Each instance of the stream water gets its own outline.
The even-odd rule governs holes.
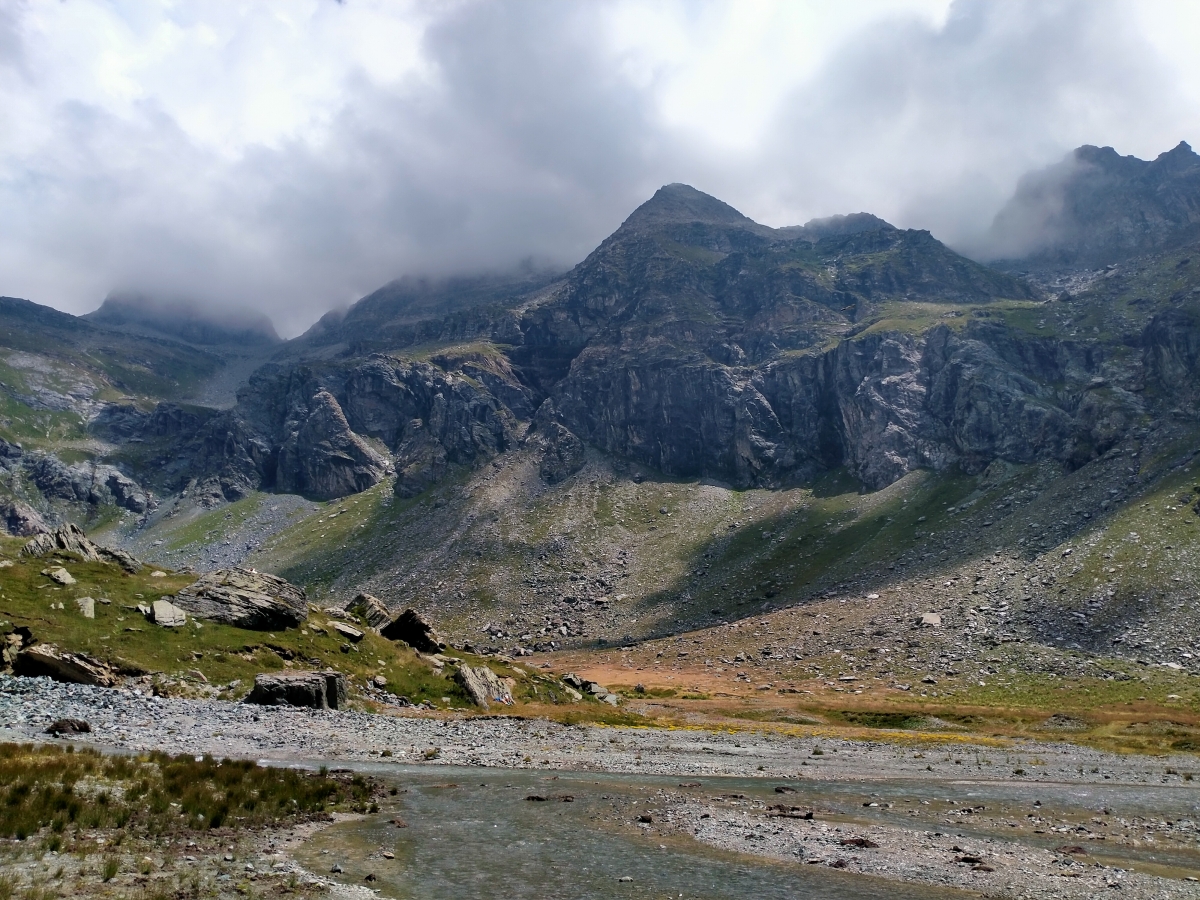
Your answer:
[[[510,898],[514,900],[607,900],[611,898],[687,898],[691,900],[792,900],[797,897],[818,900],[938,900],[973,896],[962,892],[902,885],[797,863],[779,863],[715,850],[685,839],[650,835],[628,822],[628,803],[650,799],[658,789],[677,788],[678,779],[454,768],[403,770],[381,767],[373,772],[406,791],[382,806],[380,814],[323,829],[294,855],[313,872],[328,872],[335,863],[345,870],[337,879],[362,884],[369,873],[381,895],[406,900],[462,900],[466,898]],[[771,786],[742,779],[706,779],[712,790],[771,790]],[[390,820],[400,816],[408,827],[397,828]],[[545,802],[529,802],[530,794],[548,797]],[[384,849],[394,854],[394,860],[383,858]],[[572,803],[555,798],[573,796]]]

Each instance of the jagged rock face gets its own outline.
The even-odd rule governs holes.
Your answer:
[[[278,452],[276,486],[278,490],[305,495],[317,499],[331,499],[362,491],[379,482],[390,469],[389,462],[352,431],[337,400],[328,391],[320,391],[309,401],[307,415],[299,426],[283,443]]]
[[[1023,177],[1013,198],[997,215],[990,234],[990,257],[1020,259],[1030,265],[1067,266],[1112,264],[1136,253],[1177,243],[1200,233],[1200,158],[1185,141],[1151,161],[1118,155],[1112,147],[1083,146],[1071,152],[1061,163]]]
[[[89,461],[66,464],[52,454],[38,451],[27,452],[15,444],[0,441],[0,475],[14,488],[30,485],[37,491],[29,497],[39,501],[64,501],[71,504],[85,504],[92,507],[111,505],[141,514],[153,508],[155,502],[152,494],[135,481],[113,466]]]
[[[377,630],[387,623],[390,618],[390,613],[386,605],[374,595],[360,592],[346,608],[347,612],[362,617],[369,627]]]
[[[42,517],[29,505],[20,501],[5,501],[0,503],[0,524],[8,535],[27,537],[33,535],[47,532],[49,529]]]
[[[308,611],[306,594],[303,590],[278,577],[242,568],[233,568],[209,573],[179,592],[175,599],[176,606],[199,617],[247,629],[270,630],[297,626],[307,618]]]
[[[72,523],[53,531],[39,534],[22,547],[21,556],[41,557],[60,552],[71,553],[88,562],[99,562],[115,564],[131,574],[136,574],[142,567],[141,563],[127,552],[98,545],[89,539],[83,530]]]

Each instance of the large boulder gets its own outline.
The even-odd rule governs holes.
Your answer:
[[[511,706],[513,699],[510,686],[486,666],[472,667],[464,664],[459,666],[454,675],[455,680],[462,686],[474,704],[485,709],[489,708],[489,700]]]
[[[244,702],[253,704],[272,706],[290,706],[320,709],[345,709],[348,694],[346,676],[340,673],[331,671],[321,672],[305,671],[303,672],[265,673],[256,676],[253,689]]]
[[[186,612],[165,597],[151,603],[149,619],[161,627],[180,627],[186,624],[187,619]]]
[[[114,687],[118,682],[118,674],[111,666],[100,660],[81,653],[64,653],[51,644],[37,644],[23,648],[17,655],[13,666],[14,674],[29,677],[46,676],[56,681],[106,687]]]
[[[88,562],[99,562],[119,565],[123,569],[132,574],[138,572],[143,565],[138,560],[124,551],[104,547],[91,541],[83,530],[74,524],[68,524],[51,532],[39,534],[25,544],[20,552],[22,556],[35,557],[44,557],[54,553],[64,552],[73,554]]]
[[[346,612],[361,617],[369,627],[377,630],[389,621],[390,612],[385,604],[380,600],[372,595],[360,592],[346,608]]]
[[[195,582],[179,591],[175,599],[175,605],[199,617],[234,626],[258,630],[270,630],[297,626],[307,618],[308,606],[305,591],[279,577],[240,567],[234,567],[205,574]]]
[[[438,653],[447,646],[440,639],[430,624],[413,609],[409,608],[378,630],[382,637],[395,641],[399,641],[409,644],[413,649],[423,653]]]

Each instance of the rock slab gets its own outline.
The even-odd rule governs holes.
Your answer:
[[[80,653],[64,653],[52,644],[35,644],[20,651],[13,664],[14,673],[21,676],[32,677],[45,676],[57,681],[113,688],[118,682],[117,672],[105,662]]]
[[[485,709],[489,708],[489,701],[499,702],[505,705],[511,705],[513,701],[510,687],[489,668],[485,666],[473,667],[465,664],[458,666],[454,678],[464,689],[474,704]]]
[[[347,607],[346,611],[363,619],[369,627],[377,630],[387,623],[391,616],[390,612],[385,604],[375,596],[365,593],[359,593]]]
[[[307,597],[303,590],[281,578],[249,569],[236,567],[207,573],[194,583],[179,591],[175,600],[176,606],[201,618],[248,629],[271,630],[297,626],[308,617]]]
[[[348,693],[346,675],[331,671],[321,672],[309,671],[305,672],[267,673],[257,675],[253,689],[246,699],[246,703],[269,706],[290,706],[320,709],[345,709]]]
[[[141,569],[141,562],[124,551],[103,547],[90,540],[82,529],[72,523],[51,532],[39,534],[24,545],[20,555],[31,557],[44,557],[57,552],[72,553],[87,562],[98,562],[116,564],[133,575]]]

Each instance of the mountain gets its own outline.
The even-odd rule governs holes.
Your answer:
[[[197,345],[268,345],[280,343],[280,339],[269,319],[262,314],[250,311],[222,308],[190,301],[170,301],[139,294],[111,294],[98,309],[83,317],[94,323],[130,332],[138,332],[171,338]]]
[[[1191,151],[1183,147],[1149,164],[1082,147],[1061,192],[1075,212],[1054,254],[986,266],[957,254],[924,231],[899,229],[865,212],[773,230],[688,185],[665,185],[572,270],[391,283],[296,339],[239,356],[253,371],[242,377],[228,344],[189,344],[172,324],[137,334],[18,301],[0,301],[0,380],[8,397],[0,448],[0,497],[13,527],[31,528],[32,515],[89,522],[110,540],[166,569],[246,564],[288,576],[323,604],[341,603],[365,589],[393,607],[416,605],[449,636],[491,649],[600,649],[661,637],[644,665],[703,654],[731,673],[787,663],[807,678],[835,672],[897,691],[933,680],[968,704],[1045,703],[1038,691],[1060,678],[1085,678],[1097,703],[1180,693],[1172,673],[1200,671],[1182,636],[1196,631],[1200,538],[1200,263],[1192,233]],[[1029,207],[1031,176],[1008,208]],[[1010,669],[1028,681],[994,680]],[[927,612],[943,625],[917,628]]]
[[[1013,198],[998,212],[989,234],[990,257],[1018,260],[1027,267],[1048,268],[1098,267],[1122,261],[1132,256],[1176,247],[1200,237],[1200,158],[1185,141],[1151,161],[1120,155],[1111,147],[1081,146],[1059,163],[1021,178]]]

